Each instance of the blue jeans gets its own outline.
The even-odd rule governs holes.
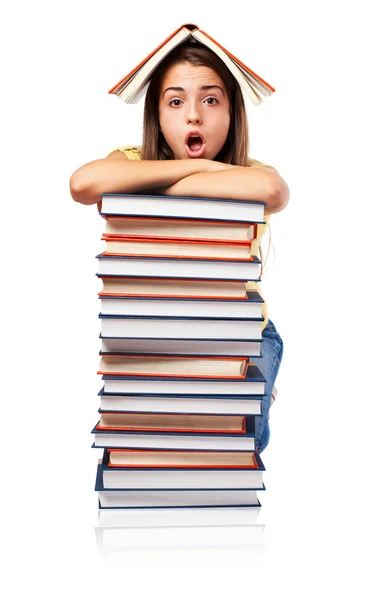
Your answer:
[[[250,360],[257,365],[266,380],[265,389],[265,394],[262,400],[262,416],[257,416],[255,420],[256,442],[256,447],[260,453],[267,447],[270,438],[269,417],[269,413],[272,391],[279,369],[283,354],[283,342],[275,327],[273,322],[269,319],[263,331],[261,349],[263,356],[259,358],[253,358]]]

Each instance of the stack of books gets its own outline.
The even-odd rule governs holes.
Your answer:
[[[100,391],[99,419],[93,430],[95,448],[103,448],[103,457],[99,460],[96,483],[100,508],[249,507],[260,506],[258,491],[264,489],[263,475],[265,468],[255,446],[255,416],[260,415],[266,380],[251,358],[261,356],[263,319],[262,312],[263,299],[257,291],[247,291],[247,281],[260,281],[261,263],[255,251],[257,227],[265,219],[263,202],[132,194],[103,194],[102,198],[103,236],[106,248],[98,257],[98,277],[103,282],[100,294],[100,347],[99,370],[103,385]]]

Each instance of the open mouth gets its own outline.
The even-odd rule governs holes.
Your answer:
[[[200,132],[191,132],[186,139],[186,149],[189,156],[193,158],[202,156],[205,150],[205,140]]]

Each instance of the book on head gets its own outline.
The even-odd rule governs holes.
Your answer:
[[[184,24],[172,33],[130,72],[123,79],[110,89],[108,93],[116,95],[127,103],[137,103],[144,93],[152,74],[158,65],[175,47],[184,42],[189,41],[193,43],[199,43],[211,49],[224,63],[238,82],[240,87],[256,105],[262,103],[262,97],[270,96],[275,92],[274,88],[217,41],[194,24]]]

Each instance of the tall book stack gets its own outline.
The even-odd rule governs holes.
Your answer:
[[[255,446],[255,416],[260,415],[266,380],[252,359],[261,356],[263,319],[262,298],[257,291],[247,291],[247,282],[260,280],[261,264],[254,247],[258,225],[264,221],[264,202],[125,194],[103,194],[102,198],[103,236],[106,248],[98,256],[98,277],[103,282],[100,294],[100,352],[98,373],[102,376],[98,422],[93,429],[94,447],[103,449],[103,457],[99,460],[95,490],[98,494],[100,508],[249,507],[261,506],[257,492],[264,489],[263,476],[265,468]]]

